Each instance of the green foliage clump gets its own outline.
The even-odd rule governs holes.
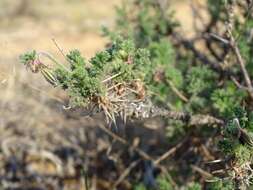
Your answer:
[[[170,180],[166,177],[158,177],[156,180],[156,185],[157,185],[156,189],[163,190],[170,190],[179,189],[179,187],[176,187],[171,184]],[[193,183],[188,184],[184,186],[180,187],[180,189],[191,190],[201,190],[201,185],[198,183],[193,182]],[[137,185],[134,188],[134,190],[145,190],[149,189],[147,188],[141,183]]]
[[[139,184],[135,186],[134,189],[135,190],[146,190],[146,188],[143,184]]]
[[[119,34],[125,37],[133,40],[134,44],[138,47],[145,47],[150,53],[150,60],[153,67],[146,67],[146,69],[150,71],[146,73],[145,81],[154,101],[172,107],[180,108],[182,104],[180,99],[176,96],[168,82],[170,82],[177,88],[181,88],[183,84],[183,75],[179,68],[179,65],[176,65],[176,53],[172,44],[166,37],[172,33],[175,28],[179,26],[178,22],[174,19],[173,12],[168,12],[166,5],[159,4],[162,2],[150,0],[133,0],[132,2],[125,1],[122,6],[117,8],[117,17],[116,26],[113,32],[105,28],[104,29],[106,35],[113,39]],[[167,102],[173,102],[173,106],[172,104]]]
[[[216,21],[220,19],[224,19],[225,14],[224,16],[223,12],[224,14],[225,5],[224,7],[225,3],[225,0],[208,0],[207,3],[208,10],[210,14],[213,17],[210,17],[214,20],[212,21]]]
[[[201,190],[202,189],[200,184],[198,183],[191,183],[190,185],[189,183],[187,190]]]
[[[26,53],[20,56],[20,62],[24,64],[25,65],[26,65],[30,62],[33,61],[35,61],[36,57],[36,53],[37,54],[35,50],[32,51],[27,53]]]
[[[236,119],[234,119],[229,121],[226,126],[223,130],[223,134],[224,138],[219,142],[219,146],[223,152],[227,155],[231,156],[232,155],[235,162],[233,163],[236,165],[242,166],[242,165],[251,161],[253,155],[252,150],[252,138],[253,140],[252,131],[252,118],[248,117],[251,116],[243,109],[239,107],[234,109],[232,110],[234,110],[232,114],[231,113],[231,117]]]
[[[212,95],[211,100],[212,98],[214,108],[218,110],[220,114],[226,116],[230,115],[233,110],[237,107],[239,106],[246,96],[246,94],[244,90],[238,90],[234,84],[230,83],[229,83],[222,89],[218,89],[213,92]]]
[[[119,33],[125,37],[132,39],[138,47],[144,47],[150,51],[150,58],[152,69],[148,74],[145,79],[147,87],[153,96],[153,102],[159,103],[172,109],[180,110],[184,110],[193,114],[198,113],[205,113],[217,116],[227,120],[238,118],[241,128],[248,132],[252,131],[251,118],[250,114],[245,115],[240,115],[236,109],[245,103],[249,95],[244,88],[238,88],[223,72],[228,68],[221,66],[221,70],[212,68],[212,65],[203,61],[197,62],[194,54],[197,50],[193,48],[192,52],[187,49],[185,53],[178,49],[178,44],[172,43],[175,41],[173,32],[179,26],[172,16],[167,16],[169,11],[161,8],[157,2],[146,0],[137,0],[132,3],[126,3],[120,8],[118,8],[118,18],[115,31],[111,32],[107,29],[107,33],[112,39],[114,35]],[[224,135],[222,140],[219,144],[220,150],[228,156],[234,156],[236,161],[239,165],[249,161],[251,157],[250,148],[247,144],[241,144],[240,139],[236,137],[239,130],[237,126],[231,121],[223,131]],[[231,1],[207,0],[207,10],[210,16],[210,22],[204,30],[207,34],[214,33],[225,32],[220,30],[220,24],[224,23],[228,18],[226,11],[227,5],[231,5]],[[245,28],[235,15],[238,29],[232,32],[239,36],[242,35],[238,41],[240,50],[245,61],[247,69],[252,77],[252,50],[252,37],[249,39],[250,24],[250,18]],[[234,62],[236,59],[234,55],[227,56],[228,47],[214,42],[209,43],[207,40],[206,45],[211,54],[207,54],[207,59],[211,57],[216,59],[220,65],[223,60],[231,62],[228,70],[233,76],[237,75],[236,79],[241,79],[241,70],[239,64]],[[170,143],[176,141],[184,136],[187,130],[186,126],[182,122],[168,121],[169,125],[167,132]],[[214,184],[212,189],[233,189],[234,183],[221,182]],[[200,129],[199,133],[203,135],[205,131]],[[179,97],[178,92],[184,97]],[[214,47],[218,47],[216,52]],[[200,58],[204,57],[201,53]],[[169,14],[173,15],[171,11]]]
[[[125,40],[119,37],[112,43],[111,47],[103,51],[97,53],[94,57],[87,61],[82,57],[81,53],[77,50],[70,51],[66,58],[70,66],[67,68],[61,64],[57,64],[52,68],[51,75],[55,78],[57,83],[56,85],[67,91],[70,98],[71,105],[76,106],[85,106],[96,97],[106,97],[108,81],[112,86],[120,83],[124,84],[131,83],[136,80],[144,81],[145,76],[151,71],[151,67],[149,51],[144,49],[137,49],[131,40]],[[21,57],[23,63],[27,65],[27,62],[35,61],[38,57],[35,51],[25,54]],[[38,62],[44,66],[46,64]]]
[[[207,190],[222,190],[220,189],[225,190],[233,190],[235,189],[235,185],[232,180],[222,180],[218,178],[214,178],[214,182],[210,183],[207,184]]]
[[[217,79],[217,74],[210,69],[206,66],[195,66],[190,69],[187,75],[188,84],[186,88],[188,92],[189,93],[193,95],[197,95],[205,93],[205,94],[209,94],[211,89],[214,88],[216,79]]]
[[[252,149],[246,146],[240,144],[240,145],[235,146],[234,149],[234,155],[237,160],[236,160],[239,165],[243,164],[250,161],[252,157]]]
[[[81,53],[77,50],[72,50],[66,57],[70,64],[70,71],[66,71],[65,69],[61,68],[57,68],[55,71],[55,75],[58,81],[58,85],[64,89],[65,90],[67,90],[71,100],[71,104],[75,106],[81,106],[87,104],[90,97],[94,95],[101,95],[104,89],[101,85],[99,80],[95,77],[91,77],[89,74],[88,70],[85,68],[86,64],[85,60],[81,55]]]
[[[189,70],[186,76],[186,89],[188,93],[190,96],[189,106],[189,111],[196,111],[200,109],[202,109],[206,107],[206,105],[210,104],[210,95],[215,88],[217,88],[217,85],[215,81],[217,81],[217,74],[206,66],[194,66],[189,69]]]
[[[147,48],[150,50],[152,69],[147,79],[147,83],[150,90],[155,96],[154,97],[155,100],[165,102],[170,102],[174,100],[181,101],[177,99],[177,98],[170,88],[169,82],[172,82],[175,87],[181,89],[181,88],[183,84],[183,77],[182,73],[175,63],[175,51],[172,45],[169,41],[165,40],[161,40],[160,42],[154,42]]]
[[[246,67],[246,68],[252,78],[253,76],[253,53],[252,55],[253,49],[253,38],[252,33],[253,23],[253,19],[248,19],[245,24],[239,23],[235,26],[237,26],[235,31],[238,37],[238,45],[242,56],[245,60],[247,64]]]
[[[168,121],[167,124],[168,122],[168,127],[166,129],[166,137],[168,138],[169,142],[174,143],[178,141],[179,140],[181,140],[182,136],[184,136],[186,133],[185,125],[180,121]]]
[[[115,33],[122,35],[126,37],[134,39],[135,43],[138,47],[146,47],[155,41],[157,42],[161,40],[160,39],[169,34],[179,25],[177,21],[173,18],[173,12],[168,12],[164,6],[157,1],[149,0],[133,0],[129,1],[124,1],[123,6],[117,8],[117,17],[116,24]]]
[[[170,182],[169,179],[168,179],[164,177],[160,177],[157,179],[157,183],[158,185],[160,190],[173,190],[173,187]]]

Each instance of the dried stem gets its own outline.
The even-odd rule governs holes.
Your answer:
[[[42,56],[42,55],[46,57],[50,60],[55,64],[63,68],[67,71],[70,72],[70,70],[65,66],[54,59],[55,58],[48,53],[46,52],[39,52],[38,54],[38,58],[40,61],[40,56]]]
[[[103,131],[114,139],[123,144],[130,147],[140,155],[143,159],[152,161],[153,163],[154,161],[152,157],[151,157],[145,152],[137,147],[131,145],[124,139],[111,131],[103,125],[101,124],[99,124],[98,127]]]
[[[121,72],[119,73],[118,73],[102,81],[102,83],[105,83],[121,75],[123,73]]]
[[[231,46],[236,56],[237,60],[240,65],[240,67],[242,71],[246,84],[248,88],[248,91],[251,97],[252,99],[253,97],[253,90],[252,83],[247,70],[245,66],[245,62],[244,59],[243,59],[237,44],[236,43],[234,38],[232,35],[231,40]]]
[[[165,109],[157,108],[153,108],[150,117],[154,117],[158,116],[163,117],[174,120],[179,120],[189,125],[189,126],[193,126],[200,125],[200,126],[205,125],[223,125],[225,122],[222,120],[212,116],[208,115],[204,115],[200,114],[192,115],[188,113],[185,112],[169,111]]]
[[[157,165],[159,164],[170,156],[175,153],[178,149],[179,148],[183,145],[186,140],[186,139],[182,141],[178,144],[177,145],[170,149],[154,161],[154,164]]]
[[[63,51],[63,50],[59,45],[55,39],[56,38],[52,38],[52,40],[55,45],[63,57],[66,58],[66,56],[64,52]]]
[[[248,91],[252,99],[253,99],[253,89],[251,80],[245,65],[245,61],[242,56],[236,40],[232,33],[234,20],[234,14],[235,4],[235,0],[233,0],[231,4],[226,7],[227,12],[228,16],[228,21],[226,24],[227,36],[229,40],[229,43],[233,51],[240,66],[244,79],[248,89]]]
[[[112,189],[115,189],[123,180],[124,182],[124,180],[129,174],[132,170],[133,169],[139,164],[141,160],[136,160],[132,162],[122,173],[119,177],[114,184]]]
[[[185,102],[188,102],[190,100],[188,98],[179,91],[173,83],[172,81],[168,80],[168,83],[172,90],[179,98]]]
[[[210,179],[214,177],[211,173],[210,173],[195,165],[191,165],[191,168],[195,171],[201,174],[203,177],[208,178]]]

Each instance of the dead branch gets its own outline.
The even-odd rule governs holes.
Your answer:
[[[187,138],[186,138],[178,144],[172,148],[170,149],[154,161],[154,164],[157,165],[161,163],[162,161],[166,159],[177,151],[178,149],[179,148],[184,144]]]
[[[151,111],[151,117],[156,117],[158,116],[163,117],[174,120],[179,120],[185,123],[190,126],[194,126],[213,125],[223,125],[225,122],[222,120],[212,116],[208,115],[204,115],[200,114],[192,115],[188,113],[185,112],[169,111],[168,110],[155,107]]]
[[[98,124],[98,127],[103,131],[114,139],[123,144],[124,145],[128,146],[129,147],[140,155],[143,159],[152,161],[153,163],[154,161],[155,160],[151,157],[145,152],[137,147],[131,145],[124,139],[111,131],[103,125],[102,124]]]
[[[189,100],[184,94],[179,91],[173,83],[172,81],[168,80],[168,83],[172,90],[182,101],[186,102],[190,101]]]
[[[236,40],[232,32],[233,28],[234,18],[234,9],[235,3],[234,0],[231,4],[226,7],[226,9],[228,16],[228,20],[226,24],[227,36],[228,37],[230,46],[236,57],[238,63],[239,63],[244,79],[248,89],[248,92],[251,98],[253,98],[253,89],[251,80],[245,65],[245,61],[242,56]],[[247,10],[250,11],[251,9]]]
[[[122,173],[119,177],[114,184],[112,189],[115,189],[123,180],[124,182],[124,180],[129,174],[132,170],[134,168],[140,163],[140,160],[136,160],[130,164]]]
[[[211,179],[212,177],[213,179],[213,175],[210,173],[195,165],[191,165],[191,168],[195,171],[201,174],[203,177]]]

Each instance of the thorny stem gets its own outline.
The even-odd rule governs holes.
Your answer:
[[[200,114],[192,115],[188,113],[184,112],[170,111],[156,107],[152,108],[150,115],[148,116],[151,117],[156,117],[158,116],[163,117],[174,120],[179,120],[189,125],[189,126],[204,125],[223,125],[225,122],[222,120],[212,116],[208,115],[204,115]]]

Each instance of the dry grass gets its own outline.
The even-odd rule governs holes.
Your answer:
[[[100,35],[99,30],[101,24],[112,25],[113,13],[106,15],[106,10],[112,10],[117,1],[110,1],[104,6],[96,8],[100,1],[75,1],[71,3],[60,1],[31,1],[27,12],[21,13],[14,13],[18,8],[18,3],[10,3],[4,0],[0,3],[6,2],[5,15],[1,15],[0,30],[0,73],[0,126],[1,134],[0,147],[1,151],[0,155],[1,163],[0,170],[1,182],[1,186],[15,187],[15,185],[26,188],[27,181],[25,179],[22,184],[9,183],[14,180],[7,177],[13,175],[22,176],[22,168],[16,163],[21,161],[30,175],[73,176],[78,176],[74,168],[73,160],[67,160],[64,164],[58,161],[58,156],[52,152],[57,151],[60,153],[68,149],[74,149],[79,151],[78,155],[84,155],[84,150],[77,144],[87,144],[89,139],[89,135],[85,126],[94,126],[92,121],[85,119],[82,124],[77,120],[63,113],[64,111],[62,107],[66,98],[63,92],[56,89],[52,89],[40,76],[29,73],[24,68],[19,62],[18,58],[21,53],[31,49],[45,50],[61,58],[61,56],[51,39],[55,38],[59,44],[63,47],[66,52],[73,48],[78,48],[85,56],[89,57],[104,46],[106,42]],[[69,189],[80,189],[80,182],[73,180],[66,181],[65,187]],[[49,177],[45,179],[40,187],[48,189],[50,185],[46,185],[57,183]],[[13,171],[6,169],[6,165],[10,164],[11,158],[14,158],[13,166],[17,167],[18,173],[14,175]],[[85,155],[89,153],[88,147],[85,153]],[[95,139],[91,137],[90,142]]]
[[[112,10],[116,3],[116,0],[107,2],[105,6],[96,6],[101,1],[75,1],[72,3],[58,0],[54,1],[29,1],[28,10],[21,14],[15,13],[15,10],[18,10],[19,3],[9,3],[5,0],[1,0],[0,3],[5,3],[6,8],[5,11],[6,15],[3,15],[0,23],[0,46],[2,51],[0,53],[0,86],[1,92],[0,96],[1,107],[0,111],[5,114],[4,124],[13,117],[20,116],[28,123],[35,119],[37,124],[47,122],[45,121],[40,121],[46,113],[50,118],[51,112],[45,104],[53,99],[60,100],[64,99],[64,94],[59,94],[59,91],[50,87],[40,76],[29,73],[25,69],[19,62],[18,58],[20,54],[32,49],[45,50],[55,55],[61,59],[62,57],[52,41],[53,37],[61,45],[66,52],[74,48],[79,49],[85,56],[90,57],[105,45],[106,41],[100,36],[99,29],[102,23],[110,25],[113,19],[113,13],[107,15],[105,10]],[[19,102],[27,112],[15,114],[17,112],[13,111],[8,114],[6,109],[4,109],[7,104],[15,104]],[[32,106],[26,110],[26,109],[28,105]],[[29,116],[31,112],[34,116]]]

